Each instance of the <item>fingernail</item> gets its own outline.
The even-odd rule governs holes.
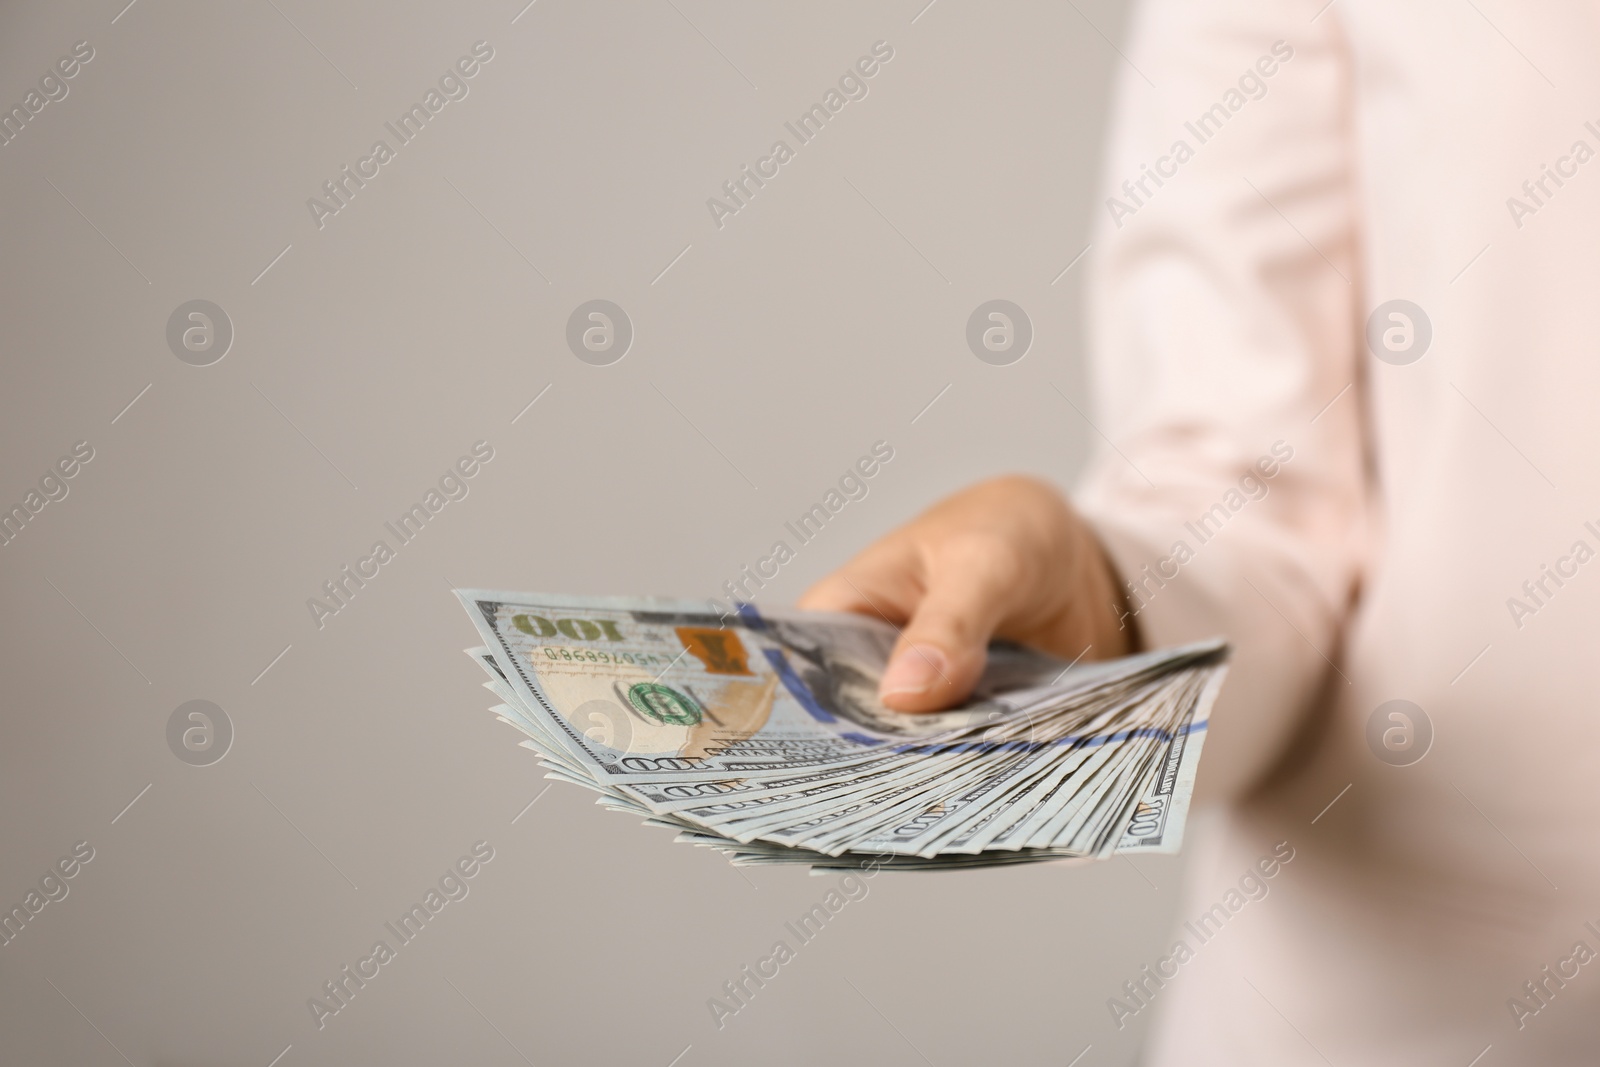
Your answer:
[[[943,679],[947,664],[944,654],[936,647],[929,645],[913,645],[907,647],[894,656],[881,680],[879,692],[881,696],[903,693],[919,693],[927,691]]]

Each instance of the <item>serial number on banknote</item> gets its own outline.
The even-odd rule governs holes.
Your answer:
[[[653,653],[618,652],[614,653],[600,652],[590,649],[577,649],[555,646],[539,646],[539,651],[549,660],[580,661],[607,664],[620,664],[646,666],[671,663],[668,657]]]

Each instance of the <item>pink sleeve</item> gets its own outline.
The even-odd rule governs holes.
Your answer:
[[[1100,450],[1077,495],[1123,577],[1146,645],[1160,646],[1222,633],[1236,646],[1233,666],[1206,745],[1200,789],[1211,797],[1247,790],[1279,758],[1324,684],[1347,685],[1334,666],[1365,553],[1367,495],[1360,373],[1351,76],[1334,9],[1308,23],[1312,9],[1275,0],[1152,0],[1137,9],[1108,156],[1105,195],[1090,254],[1092,421]]]

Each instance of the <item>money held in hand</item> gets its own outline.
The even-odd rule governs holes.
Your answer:
[[[720,850],[739,865],[802,864],[817,869],[853,867],[870,859],[884,869],[932,869],[1178,851],[1212,704],[1226,673],[1227,646],[1218,640],[1099,662],[1072,662],[997,641],[976,691],[962,708],[918,716],[888,710],[877,698],[877,684],[896,639],[896,628],[865,616],[743,607],[727,616],[702,602],[457,590],[484,643],[468,652],[488,674],[497,717],[521,731],[552,777],[594,790],[601,805],[677,831],[679,840]]]

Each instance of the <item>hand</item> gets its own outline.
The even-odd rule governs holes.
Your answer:
[[[899,711],[926,712],[952,707],[968,696],[983,671],[990,637],[1014,640],[1066,658],[1107,658],[1132,652],[1137,643],[1115,573],[1093,533],[1056,489],[1035,479],[1013,476],[986,481],[953,495],[866,549],[849,563],[811,588],[800,600],[801,608],[858,612],[904,626],[879,687],[884,705]]]

